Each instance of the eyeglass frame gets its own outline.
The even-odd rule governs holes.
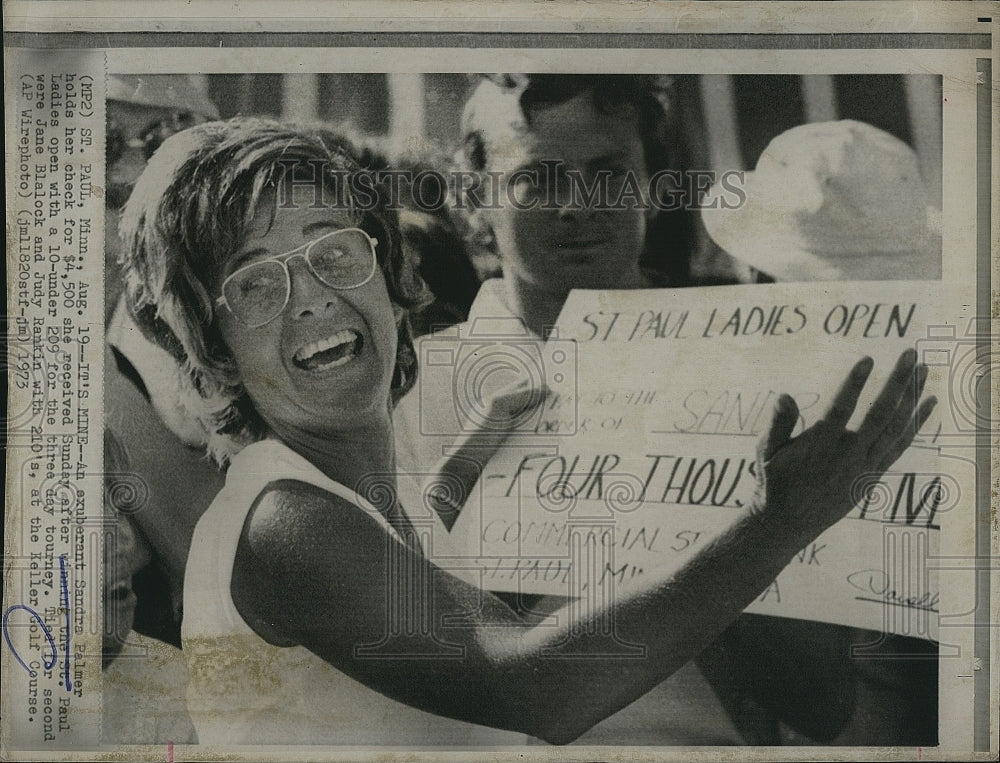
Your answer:
[[[284,253],[260,259],[239,268],[228,275],[223,281],[220,287],[220,295],[214,303],[219,306],[225,306],[234,317],[250,328],[259,328],[277,319],[285,310],[291,297],[292,288],[291,275],[287,261],[297,256],[302,256],[311,275],[325,286],[340,291],[347,291],[362,287],[372,280],[378,267],[376,250],[379,240],[360,228],[353,227],[333,230]],[[250,324],[239,316],[229,304],[225,296],[226,285],[235,277],[242,272],[269,261],[273,261],[281,265],[284,272],[286,285],[284,302],[274,315],[262,323]],[[317,272],[309,258],[309,253],[316,244],[326,239],[347,232],[359,232],[368,240],[371,256],[371,270],[363,281],[350,286],[341,286],[328,283]]]

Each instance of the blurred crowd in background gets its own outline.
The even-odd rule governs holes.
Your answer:
[[[157,642],[138,642],[145,656],[162,655],[162,660],[115,661],[107,703],[122,726],[105,730],[116,741],[194,740],[181,701],[174,714],[162,701],[180,696],[184,673],[170,668],[175,655],[150,644],[179,644],[180,601],[186,543],[173,543],[172,515],[208,505],[224,481],[196,447],[163,448],[165,442],[185,439],[177,417],[158,403],[171,397],[146,387],[162,376],[132,364],[137,357],[156,367],[156,359],[128,350],[134,334],[122,298],[123,284],[117,261],[121,245],[117,233],[118,217],[133,184],[158,146],[173,133],[202,122],[241,115],[329,125],[366,150],[365,167],[449,171],[462,139],[461,116],[476,78],[463,74],[353,74],[110,75],[107,105],[106,322],[108,337],[105,359],[106,426],[122,439],[108,447],[119,474],[134,468],[146,479],[149,499],[139,533],[123,529],[128,554],[111,549],[109,559],[115,574],[106,575],[106,596],[117,616],[106,634],[109,661],[129,643],[136,649],[135,632],[155,637]],[[941,201],[941,80],[935,75],[680,75],[660,77],[668,122],[671,166],[681,171],[752,169],[770,140],[798,124],[846,119],[860,120],[888,132],[915,149],[921,175],[939,209]],[[400,213],[400,228],[435,299],[411,319],[415,335],[465,321],[482,282],[501,273],[501,264],[490,238],[484,236],[446,206],[440,210],[406,209]],[[646,251],[642,265],[655,286],[680,286],[761,282],[773,279],[725,253],[708,235],[695,207],[662,214],[661,247]],[[169,504],[178,475],[184,475],[188,507]],[[927,715],[914,726],[935,727],[936,719]],[[145,718],[158,728],[137,727],[133,718]],[[152,680],[167,682],[159,692],[147,691]],[[151,700],[162,704],[143,713],[140,705]],[[925,684],[913,683],[912,692],[925,691]],[[179,548],[176,559],[162,550]]]
[[[404,169],[448,171],[461,140],[461,113],[475,77],[465,74],[351,74],[252,74],[112,76],[109,100],[109,168],[115,167],[118,150],[125,150],[109,180],[112,190],[123,187],[164,137],[196,120],[252,115],[305,123],[324,122],[372,148],[386,165]],[[661,76],[672,133],[672,161],[677,169],[720,172],[753,168],[765,146],[777,135],[801,123],[855,119],[883,130],[912,146],[920,162],[920,171],[938,209],[941,205],[941,81],[936,75],[681,75]],[[424,334],[433,326],[462,322],[481,281],[498,274],[501,265],[489,245],[462,228],[462,220],[444,212],[433,219],[410,220],[403,228],[422,255],[422,273],[437,298],[423,316],[415,316],[415,332]],[[694,284],[751,282],[760,278],[751,267],[726,255],[705,232],[695,214],[682,222],[690,229],[689,267]],[[655,271],[670,272],[670,252],[662,252],[660,261],[646,264]],[[109,207],[124,200],[119,192],[110,194]],[[113,225],[108,227],[109,250],[115,246]],[[141,149],[129,151],[126,142],[141,143]]]

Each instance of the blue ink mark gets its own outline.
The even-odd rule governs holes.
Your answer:
[[[46,670],[51,670],[55,665],[58,659],[58,648],[50,630],[40,615],[31,607],[21,604],[15,604],[7,608],[4,612],[2,620],[2,628],[4,640],[16,660],[32,678],[37,677],[37,672],[29,667],[21,658],[13,644],[10,635],[8,622],[11,614],[16,611],[25,611],[39,624],[51,650],[51,659],[43,658],[43,665]],[[70,645],[71,633],[70,629],[72,625],[68,587],[68,579],[65,556],[59,556],[60,570],[61,595],[65,618],[66,633],[63,666],[64,685],[67,691],[72,691],[73,685],[70,676]]]
[[[8,619],[12,612],[19,610],[26,611],[40,626],[52,650],[51,661],[47,660],[43,657],[43,663],[46,670],[50,670],[56,664],[58,652],[56,645],[51,633],[39,614],[31,608],[22,604],[18,604],[8,607],[4,612],[2,626],[4,639],[12,654],[20,665],[28,672],[29,676],[33,678],[37,676],[37,672],[31,669],[21,658],[11,641],[8,626]]]
[[[72,682],[70,678],[70,637],[72,625],[68,589],[68,582],[66,569],[65,556],[59,555],[61,584],[63,603],[65,616],[66,634],[64,657],[64,673],[65,687],[68,691],[72,691]]]

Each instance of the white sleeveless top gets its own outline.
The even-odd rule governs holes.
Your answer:
[[[522,745],[528,742],[526,734],[496,730],[427,713],[388,698],[350,678],[304,647],[275,647],[258,636],[241,617],[231,597],[231,579],[238,543],[251,505],[267,485],[275,480],[292,479],[311,484],[342,498],[372,515],[389,532],[395,532],[381,514],[353,491],[333,481],[285,445],[270,439],[247,446],[231,462],[225,485],[196,527],[186,568],[182,632],[183,650],[189,668],[188,709],[201,744],[289,745],[294,744],[444,746]]]

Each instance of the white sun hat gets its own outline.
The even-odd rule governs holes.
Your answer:
[[[919,171],[916,153],[907,144],[888,133],[856,120],[801,124],[775,137],[760,156],[754,171],[745,173],[745,202],[733,209],[734,193],[717,185],[710,190],[701,214],[709,234],[726,252],[783,281],[929,279],[941,278],[940,212],[934,207]]]

